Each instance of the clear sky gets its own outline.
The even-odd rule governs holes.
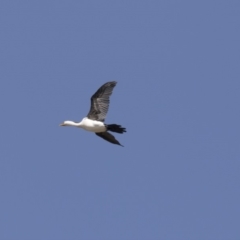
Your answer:
[[[201,1],[159,1],[96,1],[64,1],[60,0],[22,1],[3,1],[0,8],[0,107],[1,111],[0,140],[0,240],[77,240],[81,239],[104,240],[240,240],[240,235],[240,31],[240,1],[205,0]],[[106,123],[117,123],[127,128],[127,134],[114,134],[124,147],[111,144],[82,129],[58,126],[65,120],[80,121],[89,111],[91,96],[103,83],[114,80],[118,82],[112,96]]]

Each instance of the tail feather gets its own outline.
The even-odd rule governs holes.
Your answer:
[[[108,131],[114,132],[122,134],[122,133],[126,132],[126,128],[124,128],[120,125],[114,124],[106,124],[106,127]]]

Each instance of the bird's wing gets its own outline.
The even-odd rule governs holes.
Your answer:
[[[108,132],[101,132],[99,133],[95,133],[96,135],[102,138],[107,141],[112,143],[115,144],[122,146],[124,146],[120,144],[115,138],[115,137]]]
[[[87,116],[89,119],[96,120],[104,122],[106,115],[108,111],[109,105],[109,98],[111,95],[114,87],[116,86],[117,82],[113,81],[112,82],[108,82],[101,86],[91,98],[91,107],[89,112]]]

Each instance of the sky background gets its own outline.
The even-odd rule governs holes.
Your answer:
[[[240,73],[240,1],[186,1],[154,1],[96,1],[55,1],[8,1],[2,0],[0,8],[0,105],[1,113],[0,140],[0,240],[77,240],[81,239],[100,240],[240,240]],[[114,134],[125,148],[111,144],[92,134],[81,129],[58,126],[65,120],[79,121],[88,114],[90,106],[90,97],[103,83],[114,80],[118,82],[112,96],[106,123],[117,123],[127,128],[127,134]]]

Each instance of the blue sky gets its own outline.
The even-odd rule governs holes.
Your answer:
[[[0,70],[1,88],[0,101],[1,115],[0,160],[0,190],[1,194],[0,215],[0,239],[27,240],[77,239],[106,240],[158,239],[171,240],[240,240],[240,136],[240,110],[240,31],[239,1],[95,1],[24,1],[2,1],[0,11]],[[125,147],[113,145],[88,132],[74,128],[63,128],[58,125],[65,120],[79,121],[88,113],[91,95],[104,83],[113,80],[118,82],[111,99],[111,103],[106,122],[120,124],[127,128],[127,133],[122,135],[114,134]]]

